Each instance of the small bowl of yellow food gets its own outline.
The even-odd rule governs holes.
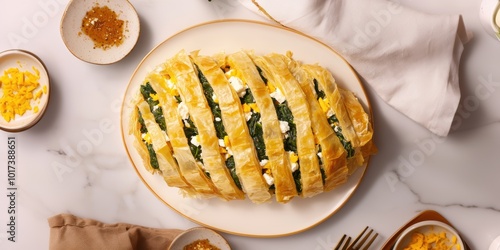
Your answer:
[[[399,237],[393,249],[396,250],[425,250],[429,249],[440,250],[465,250],[464,245],[460,236],[456,230],[448,224],[438,221],[429,220],[416,223],[407,228]]]
[[[22,50],[7,50],[0,53],[0,129],[9,132],[19,132],[30,128],[36,124],[43,116],[47,107],[49,100],[50,87],[48,71],[42,61],[34,54],[28,51]]]

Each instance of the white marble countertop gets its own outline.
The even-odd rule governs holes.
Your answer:
[[[129,78],[141,59],[157,44],[180,30],[202,22],[224,18],[239,18],[265,20],[235,3],[219,8],[223,4],[213,1],[131,0],[141,19],[141,36],[135,49],[124,59],[118,63],[105,66],[92,65],[78,60],[65,47],[59,33],[59,23],[68,0],[4,1],[0,4],[0,50],[19,48],[34,52],[44,61],[50,73],[52,94],[46,115],[37,125],[27,131],[19,133],[0,132],[0,186],[3,194],[0,198],[0,249],[48,249],[49,233],[47,218],[60,213],[68,213],[109,223],[124,222],[152,227],[187,229],[198,225],[173,211],[154,196],[139,179],[126,154],[120,134],[120,106]],[[404,4],[432,13],[443,14],[463,14],[466,28],[474,34],[473,40],[466,45],[461,64],[460,82],[462,101],[450,136],[439,139],[387,105],[367,87],[368,94],[371,99],[375,123],[375,141],[380,151],[372,160],[364,178],[359,187],[342,209],[322,223],[304,232],[285,237],[271,238],[255,238],[224,234],[234,249],[331,249],[344,232],[353,236],[368,224],[381,234],[374,246],[379,249],[393,232],[421,211],[428,209],[436,210],[449,220],[461,233],[472,249],[487,249],[494,238],[500,235],[500,155],[498,151],[500,144],[500,83],[499,58],[500,43],[485,33],[479,21],[479,1],[430,0],[418,1],[404,0]],[[8,212],[6,153],[7,139],[10,135],[17,139],[17,230],[15,243],[9,241],[7,232]],[[92,147],[82,156],[75,149],[84,141]],[[70,166],[67,172],[59,173],[53,167],[59,163]],[[86,135],[94,132],[103,135],[92,141]],[[100,130],[101,123],[111,123],[110,129]],[[487,84],[487,92],[478,92]]]

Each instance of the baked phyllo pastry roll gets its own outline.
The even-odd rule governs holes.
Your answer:
[[[187,196],[201,198],[219,197],[224,200],[243,199],[247,196],[253,203],[263,203],[271,200],[273,194],[279,203],[287,203],[296,196],[311,197],[333,189],[346,182],[350,174],[376,151],[372,138],[373,134],[370,117],[353,93],[339,88],[330,72],[319,65],[303,64],[293,59],[291,53],[284,55],[273,53],[265,55],[256,55],[247,50],[228,54],[220,53],[211,56],[201,55],[198,50],[188,54],[183,50],[160,65],[146,77],[134,102],[134,110],[131,116],[129,133],[135,138],[134,145],[150,173],[161,173],[169,186],[180,188]]]
[[[290,127],[291,133],[286,130],[282,131],[286,151],[290,153],[298,155],[297,167],[300,174],[300,192],[303,197],[311,197],[323,192],[323,180],[320,168],[315,141],[311,126],[312,125],[310,111],[304,94],[297,81],[288,68],[284,60],[278,54],[270,54],[266,56],[252,56],[253,61],[260,70],[262,78],[266,82],[281,125]]]
[[[288,67],[296,79],[305,95],[305,100],[309,106],[311,115],[312,125],[311,125],[314,135],[314,141],[316,142],[317,152],[324,180],[324,191],[329,191],[346,182],[348,175],[348,171],[346,157],[346,151],[336,134],[333,127],[329,123],[326,116],[327,110],[324,110],[318,101],[319,100],[314,81],[301,67],[300,62],[293,60],[291,52],[287,56],[280,55],[287,64]]]

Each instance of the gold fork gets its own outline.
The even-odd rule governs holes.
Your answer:
[[[367,250],[371,245],[375,239],[378,235],[378,233],[375,233],[373,237],[365,244],[364,244],[368,238],[369,240],[370,235],[373,233],[373,229],[371,229],[365,235],[365,232],[369,229],[368,225],[357,237],[349,246],[346,250]],[[364,238],[363,236],[364,234]]]
[[[378,235],[378,233],[374,233],[376,234],[369,240],[364,247],[365,248],[361,248],[368,238],[373,232],[373,229],[369,229],[371,230],[361,239],[361,238],[365,233],[369,227],[367,226],[357,237],[350,245],[351,237],[348,236],[344,234],[334,249],[335,250],[367,250],[371,245],[375,239]]]
[[[351,238],[344,234],[340,240],[337,244],[337,246],[333,249],[336,250],[347,250],[347,248],[349,245]]]

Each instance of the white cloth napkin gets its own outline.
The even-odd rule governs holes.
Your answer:
[[[342,54],[358,73],[375,91],[387,103],[407,116],[439,136],[444,136],[448,134],[460,100],[459,78],[458,74],[460,58],[463,50],[463,45],[469,40],[470,34],[467,34],[460,15],[433,15],[420,12],[404,6],[399,3],[386,0],[238,0],[246,7],[283,25],[297,30],[323,41]]]

